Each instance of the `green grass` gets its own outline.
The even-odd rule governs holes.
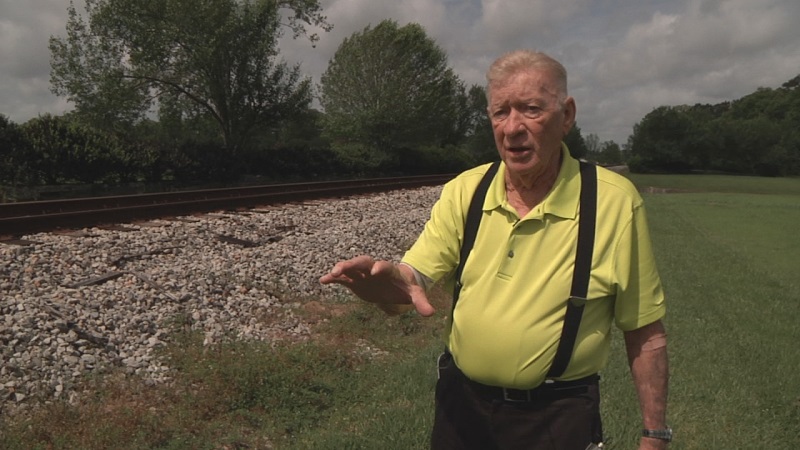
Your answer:
[[[759,448],[790,449],[800,447],[800,345],[800,285],[797,280],[800,269],[800,199],[799,180],[745,179],[732,177],[694,177],[693,184],[708,179],[710,193],[648,195],[646,200],[656,254],[669,301],[667,323],[672,373],[669,416],[677,437],[673,449]],[[635,395],[617,380],[627,379],[622,351],[617,348],[605,376],[605,405],[607,432],[616,448],[632,448],[637,429]],[[685,178],[677,177],[674,184],[663,179],[666,188],[686,188]],[[758,194],[733,194],[738,190],[751,189]]]
[[[723,175],[665,175],[643,174],[628,174],[628,176],[637,186],[672,189],[683,191],[704,192],[761,194],[796,195],[800,195],[800,178],[771,178],[747,176]]]
[[[205,349],[199,336],[177,333],[170,354],[178,371],[175,387],[145,387],[134,379],[119,376],[97,381],[93,393],[77,405],[53,404],[28,420],[0,424],[0,448],[7,449],[336,449],[426,449],[433,411],[434,360],[441,347],[442,313],[429,320],[409,315],[389,319],[368,305],[337,303],[347,314],[332,314],[311,342],[289,345],[236,343]],[[657,260],[668,298],[667,324],[672,375],[668,416],[677,436],[671,449],[792,449],[800,447],[800,286],[798,281],[800,249],[800,180],[709,176],[674,177],[636,176],[635,182],[685,193],[645,195]],[[609,366],[602,379],[604,421],[609,450],[635,449],[640,427],[638,407],[619,336],[617,332]],[[441,311],[445,295],[436,296]]]

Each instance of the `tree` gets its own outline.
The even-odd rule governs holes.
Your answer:
[[[464,89],[463,84],[448,66],[446,54],[427,35],[419,24],[411,24],[401,27],[394,21],[385,20],[373,28],[369,26],[345,39],[339,47],[321,79],[321,103],[325,111],[324,129],[335,151],[353,163],[374,167],[383,164],[397,152],[427,145],[443,146],[455,142],[465,123],[463,105]]]
[[[688,172],[691,168],[692,148],[690,139],[694,134],[695,126],[685,107],[676,107],[662,106],[653,110],[634,126],[634,131],[631,141],[632,170],[651,170],[673,172]]]
[[[4,115],[0,114],[0,190],[4,185],[13,188],[19,185],[32,183],[34,178],[34,174],[30,166],[30,146],[23,133],[20,126],[11,121]]]
[[[782,88],[789,90],[797,88],[800,84],[800,75],[795,76],[795,77],[788,81],[783,84],[782,83]]]
[[[622,151],[619,145],[612,141],[604,141],[599,147],[599,151],[594,155],[596,163],[607,165],[621,164],[623,160]]]
[[[485,87],[474,85],[469,90],[467,96],[467,128],[466,141],[465,145],[468,152],[473,155],[477,163],[482,163],[495,160],[499,157],[494,140],[492,126],[487,114],[488,104]]]
[[[591,154],[600,152],[601,146],[600,140],[598,135],[593,133],[589,133],[584,139],[586,147],[587,153]]]
[[[585,141],[581,133],[579,126],[575,124],[564,138],[564,142],[567,146],[572,157],[579,159],[584,157],[587,155],[588,151]]]
[[[184,119],[208,116],[218,125],[221,138],[229,152],[234,153],[245,146],[252,131],[257,127],[271,126],[307,108],[312,97],[310,81],[301,77],[299,67],[276,61],[278,53],[277,41],[286,25],[297,36],[306,34],[305,25],[314,25],[329,29],[318,0],[86,0],[87,23],[70,5],[66,39],[52,37],[50,41],[52,91],[74,102],[79,115],[94,125],[106,127],[136,123],[150,108],[166,104],[177,110]],[[281,18],[286,17],[288,22],[282,25]],[[319,38],[311,34],[312,43]]]
[[[37,179],[47,184],[70,183],[76,182],[85,183],[131,181],[136,175],[131,153],[126,146],[113,136],[82,124],[67,116],[55,116],[46,113],[23,124],[21,128],[30,146],[28,162],[36,174]]]

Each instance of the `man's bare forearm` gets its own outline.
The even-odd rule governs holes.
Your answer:
[[[625,333],[626,348],[631,372],[638,396],[642,414],[643,427],[650,429],[662,429],[666,427],[666,409],[667,405],[669,372],[665,330],[661,321],[657,321],[640,329],[631,331]]]

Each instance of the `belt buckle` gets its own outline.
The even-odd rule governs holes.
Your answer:
[[[503,400],[507,402],[523,403],[532,401],[531,390],[522,390],[514,389],[502,388],[503,396]],[[522,398],[519,394],[524,392],[524,398]],[[512,397],[512,392],[513,393],[518,394]]]

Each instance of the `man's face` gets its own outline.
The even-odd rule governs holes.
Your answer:
[[[488,111],[492,126],[496,145],[501,158],[505,163],[510,175],[535,178],[554,166],[558,167],[562,140],[574,123],[575,113],[574,100],[569,96],[560,105],[554,77],[549,71],[531,69],[513,74],[500,82],[493,83],[490,89],[490,95]]]

